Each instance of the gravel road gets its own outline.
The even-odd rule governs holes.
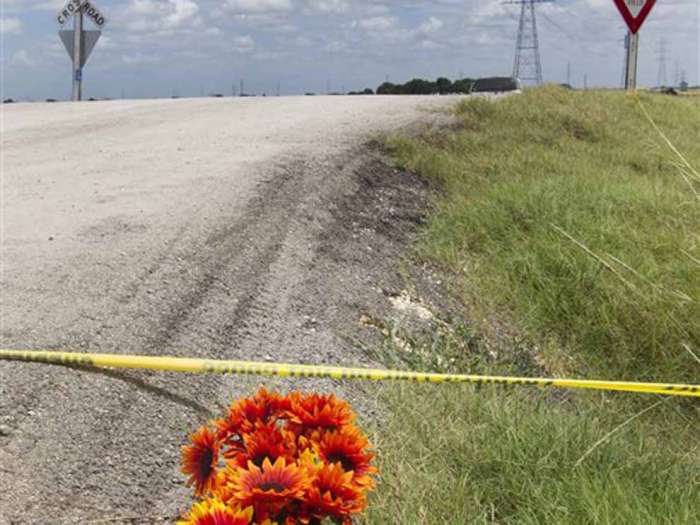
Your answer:
[[[433,110],[455,102],[451,97],[286,97],[280,98],[164,100],[10,105],[4,106],[3,149],[1,346],[84,351],[343,364],[367,363],[352,339],[361,336],[359,318],[365,313],[381,315],[400,284],[394,265],[425,209],[426,190],[418,179],[385,166],[377,149],[366,146],[373,133],[395,131],[441,119]],[[76,370],[53,366],[0,362],[0,524],[129,523],[166,523],[187,506],[188,494],[179,471],[179,447],[189,432],[240,393],[249,393],[262,379],[192,376],[132,371]],[[371,416],[371,403],[361,402],[363,387],[320,381],[313,386],[356,396],[366,418]]]

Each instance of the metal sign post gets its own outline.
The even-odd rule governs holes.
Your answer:
[[[629,28],[627,40],[627,48],[625,78],[625,89],[632,91],[636,90],[637,68],[638,61],[639,39],[638,32],[655,4],[657,0],[613,0]]]
[[[82,9],[78,9],[76,14],[73,16],[74,20],[73,37],[73,54],[72,58],[73,62],[73,78],[72,101],[80,101],[82,97],[82,76],[83,54],[83,14]]]
[[[635,33],[629,32],[627,39],[626,71],[625,80],[625,90],[632,91],[636,90],[637,69],[639,44],[639,34]]]

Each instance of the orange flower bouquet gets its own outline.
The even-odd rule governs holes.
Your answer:
[[[362,512],[367,504],[367,493],[374,488],[373,475],[378,471],[372,464],[373,457],[367,437],[354,425],[355,414],[347,403],[331,395],[293,393],[286,396],[268,392],[263,388],[254,397],[240,399],[230,407],[227,416],[201,428],[191,436],[191,444],[182,448],[182,472],[188,476],[188,486],[193,486],[195,495],[200,498],[179,525],[237,525],[260,524],[270,525],[321,524],[327,518],[338,524],[347,525],[352,523],[352,515]]]

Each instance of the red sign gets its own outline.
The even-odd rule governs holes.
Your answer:
[[[615,3],[632,33],[636,34],[639,30],[656,2],[656,0],[614,0]]]

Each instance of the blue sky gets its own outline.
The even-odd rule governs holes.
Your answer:
[[[84,72],[86,96],[113,97],[195,96],[216,92],[229,94],[243,77],[247,92],[275,94],[279,82],[282,94],[325,91],[329,80],[332,91],[375,87],[387,78],[397,83],[415,77],[508,75],[512,68],[519,7],[492,0],[379,1],[375,0],[93,0],[109,20]],[[545,81],[565,82],[567,63],[571,64],[572,84],[582,86],[584,73],[590,86],[618,86],[621,78],[625,27],[611,0],[562,0],[538,6],[538,23]],[[19,99],[68,98],[70,90],[70,60],[58,37],[55,15],[66,0],[0,0],[1,11],[3,95]],[[643,85],[655,85],[658,71],[657,52],[661,38],[665,38],[667,79],[673,81],[677,70],[685,70],[689,82],[698,84],[700,44],[700,0],[659,0],[641,33],[639,82]]]

